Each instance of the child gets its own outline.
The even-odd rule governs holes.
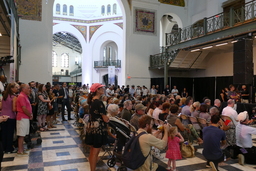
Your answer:
[[[184,139],[181,134],[177,131],[177,127],[172,127],[169,132],[168,143],[168,150],[166,152],[166,158],[168,158],[168,167],[166,169],[168,170],[177,171],[176,168],[176,160],[178,159],[182,159],[180,148],[179,142],[180,143],[184,141]],[[172,163],[172,169],[171,166],[171,161]]]

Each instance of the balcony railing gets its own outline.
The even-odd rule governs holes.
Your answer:
[[[161,69],[162,68],[166,65],[170,65],[174,59],[178,52],[179,51],[165,52],[167,51],[160,53],[159,54],[151,55],[150,56],[150,67],[155,68]]]
[[[82,68],[79,68],[75,70],[71,72],[70,73],[71,77],[72,76],[82,73]]]
[[[204,18],[203,21],[186,27],[178,30],[178,32],[173,34],[174,33],[166,33],[166,46],[173,46],[199,37],[208,35],[226,29],[238,26],[244,23],[252,22],[252,21],[256,20],[256,0],[254,0],[249,2],[237,9],[234,9],[231,7],[229,12],[223,12],[207,18]]]
[[[94,61],[94,68],[107,68],[109,66],[115,66],[115,68],[121,68],[121,60],[106,60],[104,61]]]
[[[52,72],[53,77],[54,75],[61,76],[69,76],[69,73],[67,72]]]

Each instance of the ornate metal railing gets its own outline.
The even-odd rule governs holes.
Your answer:
[[[158,53],[160,54],[150,55],[150,66],[156,68],[160,69],[164,67],[166,65],[170,65],[174,59],[178,52],[179,51],[174,51],[170,52],[164,51],[166,52]]]
[[[223,12],[207,18],[202,19],[202,22],[197,22],[197,23],[178,30],[178,32],[176,33],[166,33],[166,46],[172,46],[193,39],[220,31],[224,29],[226,29],[240,25],[244,23],[247,23],[256,19],[256,0],[252,0],[254,1],[247,2],[244,6],[239,7],[241,8],[234,9],[231,7],[229,12]]]
[[[71,72],[70,73],[71,76],[78,75],[76,74],[82,73],[82,68],[78,68],[76,69]]]
[[[121,68],[121,60],[105,60],[103,61],[94,61],[94,68],[107,68],[109,66],[115,66],[115,68]]]

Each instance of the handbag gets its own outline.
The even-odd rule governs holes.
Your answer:
[[[183,158],[190,158],[195,157],[195,150],[193,145],[188,142],[185,142],[181,144],[181,154]]]
[[[184,132],[187,134],[188,140],[189,141],[184,141],[186,142],[182,143],[180,149],[181,147],[181,154],[183,158],[190,158],[195,157],[195,149],[193,145],[192,144],[191,142],[190,144],[191,138],[191,133],[189,132]]]
[[[48,103],[48,110],[49,110],[53,109],[53,105],[52,107],[51,103]]]

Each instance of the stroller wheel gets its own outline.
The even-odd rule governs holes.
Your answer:
[[[39,146],[42,142],[42,139],[40,138],[37,139],[37,143]]]
[[[116,163],[115,158],[111,158],[107,161],[107,165],[110,167],[114,167]]]
[[[116,170],[119,171],[127,171],[127,168],[125,166],[121,166]]]

